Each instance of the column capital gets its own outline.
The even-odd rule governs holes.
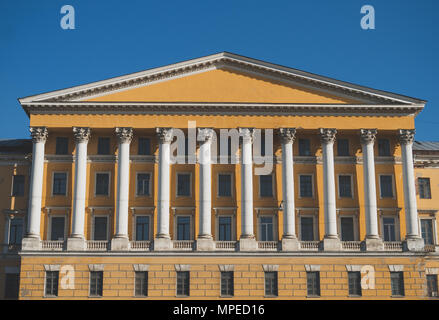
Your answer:
[[[172,142],[173,138],[173,128],[167,127],[157,127],[156,130],[157,137],[159,141],[160,144],[169,144]]]
[[[30,127],[30,131],[32,140],[34,143],[40,142],[45,143],[47,139],[48,135],[48,132],[47,127]]]
[[[253,143],[254,136],[255,132],[255,128],[240,128],[242,127],[238,128],[239,133],[243,138],[243,142],[252,143]]]
[[[414,140],[415,130],[416,129],[400,129],[399,128],[398,133],[399,142],[404,145],[408,144],[412,144]]]
[[[335,142],[337,130],[334,128],[320,128],[319,130],[321,142],[324,143],[333,143]]]
[[[204,143],[208,143],[212,141],[214,133],[214,130],[211,128],[198,128],[198,131],[197,140]]]
[[[132,139],[133,135],[133,129],[130,127],[116,127],[115,130],[116,135],[119,143],[130,143]]]
[[[88,142],[88,141],[90,137],[91,131],[89,127],[73,127],[74,138],[76,143]]]
[[[375,142],[377,131],[377,129],[360,129],[360,138],[361,144],[370,144]]]
[[[279,133],[283,144],[290,144],[294,143],[296,131],[296,128],[279,128]]]

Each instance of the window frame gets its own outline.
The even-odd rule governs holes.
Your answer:
[[[109,198],[111,194],[111,189],[112,185],[111,180],[111,171],[96,171],[94,174],[94,197],[105,197]],[[108,182],[107,193],[106,195],[102,194],[98,194],[96,193],[97,189],[97,175],[100,174],[107,174],[108,176]]]
[[[174,236],[173,238],[178,241],[194,241],[195,237],[194,223],[194,219],[193,214],[185,213],[179,213],[174,215]],[[186,240],[178,239],[178,218],[181,217],[189,217],[190,219],[189,227],[190,229],[190,239]]]
[[[278,241],[279,236],[278,235],[278,222],[277,215],[273,212],[271,213],[258,213],[257,216],[257,241]],[[261,223],[261,219],[268,217],[272,219],[272,226],[273,240],[261,240],[261,228],[262,224]],[[272,210],[271,208],[270,210],[266,210],[268,211]]]
[[[94,241],[109,241],[110,233],[110,214],[106,214],[93,214],[92,217],[91,235],[91,239]],[[105,217],[107,220],[106,240],[95,240],[95,225],[96,227],[95,218]]]
[[[47,240],[51,240],[52,230],[52,219],[55,218],[64,218],[64,232],[63,241],[65,241],[67,237],[68,219],[68,215],[66,214],[49,214],[48,217],[48,225],[46,238]]]
[[[278,271],[264,271],[264,296],[267,297],[278,297],[279,293],[278,273]],[[269,281],[273,281],[274,285],[274,287],[271,283],[270,286],[271,291],[269,292],[267,292],[267,283],[268,285],[267,280]],[[267,276],[270,275],[274,275],[274,279],[268,279]]]
[[[354,183],[353,174],[351,173],[338,173],[337,176],[337,183],[336,181],[338,192],[338,199],[353,199],[355,198],[354,191]],[[350,189],[351,195],[349,196],[341,196],[341,190],[340,177],[343,176],[349,176],[350,178]]]
[[[69,144],[70,140],[69,137],[61,136],[57,136],[55,139],[55,155],[68,155],[69,153]],[[66,141],[66,152],[64,153],[58,153],[58,141],[61,141],[58,139],[65,139]]]
[[[152,153],[152,147],[151,149],[152,143],[150,142],[152,142],[150,137],[142,136],[137,138],[137,155],[146,156],[151,155]],[[146,140],[146,138],[149,142],[149,153],[143,154],[144,153],[140,153],[140,148],[141,144],[140,141],[142,140]]]
[[[359,271],[348,271],[348,295],[351,297],[360,297],[362,296],[361,277],[361,272]],[[354,289],[357,289],[357,292],[351,292],[351,280],[358,281],[356,280],[360,280],[359,281],[358,287],[354,282],[353,288],[354,286]],[[350,275],[352,275],[355,274],[355,277],[359,276],[358,279],[352,279],[351,279]]]
[[[439,242],[438,243],[437,228],[437,224],[436,217],[433,215],[431,215],[419,214],[419,210],[418,212],[418,224],[419,234],[422,238],[422,229],[421,220],[431,220],[432,228],[432,235],[433,245],[437,245]]]
[[[97,149],[96,154],[99,155],[111,155],[112,140],[110,136],[99,136],[98,138],[97,145]],[[102,153],[98,152],[101,150],[99,149],[100,143],[98,142],[103,141],[100,139],[108,139],[108,153]]]
[[[217,214],[216,215],[216,222],[215,227],[216,231],[215,235],[216,241],[236,241],[235,218],[235,214],[233,213],[219,213]],[[231,221],[231,240],[219,240],[220,230],[220,226],[219,219],[222,217],[230,217]]]
[[[342,157],[349,157],[350,155],[350,142],[349,138],[337,138],[337,156]],[[340,154],[339,142],[341,141],[346,141],[347,143],[347,154]]]
[[[177,171],[175,174],[175,197],[178,198],[191,198],[193,195],[192,189],[193,187],[192,176],[192,172],[190,171]],[[179,179],[179,175],[189,175],[189,195],[179,195],[178,192]]]
[[[139,171],[135,172],[135,197],[146,197],[151,198],[153,193],[152,190],[152,179],[153,175],[151,171]],[[148,174],[149,176],[149,187],[148,185],[149,190],[149,194],[139,194],[138,191],[138,175],[140,174]]]
[[[229,171],[230,172],[224,171],[219,171],[221,172],[217,172],[217,198],[232,199],[234,198],[234,173]],[[221,175],[229,175],[230,177],[230,196],[226,196],[220,195],[220,181],[219,176]]]
[[[314,177],[314,173],[302,173],[298,174],[298,199],[314,199],[315,197],[315,186]],[[306,196],[302,196],[301,191],[301,182],[300,177],[302,176],[311,176],[311,186],[312,196],[308,197]]]
[[[99,297],[103,297],[103,292],[104,272],[102,271],[89,271],[89,297],[97,298]],[[100,288],[101,286],[100,294],[92,294],[92,275],[94,274],[101,274],[101,275],[100,281],[102,282]],[[98,288],[98,285],[97,286]]]
[[[299,224],[299,233],[298,235],[299,241],[317,241],[318,239],[318,223],[316,223],[316,219],[318,222],[318,216],[315,212],[311,212],[307,213],[307,212],[304,213],[300,212],[298,216]],[[313,222],[313,240],[302,240],[302,233],[303,233],[302,229],[302,225],[301,221],[302,217],[307,218],[312,218]]]
[[[234,271],[220,271],[220,297],[233,297],[234,295]],[[227,284],[227,293],[223,293],[223,284],[224,278],[223,280],[223,275],[231,275],[230,279],[224,279],[231,282],[231,284],[229,287]]]
[[[402,271],[390,271],[390,279],[391,283],[390,284],[391,292],[391,296],[394,297],[404,297],[405,295],[405,289],[404,276],[404,272]],[[393,281],[397,281],[392,277],[393,274],[397,274],[399,275],[398,278],[399,284],[398,283],[399,288],[399,292],[394,294],[393,283]],[[400,275],[401,278],[399,278]]]
[[[176,297],[190,297],[190,271],[176,271]],[[187,285],[186,287],[185,280],[184,278],[183,280],[183,293],[179,293],[178,289],[179,279],[179,275],[183,275],[183,274],[187,275]],[[185,287],[186,289],[187,287],[187,295],[186,292]]]
[[[133,224],[132,241],[150,241],[152,240],[153,226],[153,214],[149,213],[145,213],[147,214],[133,214]],[[147,240],[136,240],[137,238],[137,217],[142,217],[144,216],[149,218],[149,229],[148,227],[149,239]]]
[[[140,298],[144,297],[148,297],[149,281],[149,272],[147,271],[134,271],[134,297],[138,297]],[[145,279],[142,279],[142,281],[141,285],[143,284],[145,285],[145,289],[143,286],[141,288],[142,294],[138,294],[137,289],[137,282],[138,280],[137,275],[139,274],[143,274],[145,275]]]
[[[343,240],[346,241],[358,241],[359,239],[359,230],[358,215],[354,213],[350,213],[346,214],[338,214],[337,221],[337,227],[338,235],[341,242],[342,236],[341,219],[344,218],[351,218],[353,221],[353,234],[354,240]]]
[[[431,179],[428,177],[418,177],[417,180],[419,199],[426,199],[424,200],[432,199],[431,190]],[[421,185],[420,181],[421,179],[423,180],[427,180],[428,182],[428,197],[421,197]],[[424,193],[425,195],[425,192]]]
[[[45,271],[44,284],[44,297],[46,298],[50,298],[59,297],[59,271]],[[57,277],[56,290],[56,294],[47,294],[48,276],[49,272],[50,274],[54,273],[57,274],[56,279]],[[53,282],[51,288],[53,289]]]
[[[275,198],[275,179],[273,171],[271,174],[267,175],[259,175],[258,184],[258,197],[261,199],[271,199]],[[261,177],[263,176],[271,176],[271,196],[262,196],[261,193]]]
[[[7,220],[5,226],[6,231],[5,236],[5,243],[9,245],[21,245],[23,239],[25,234],[26,226],[26,220],[24,216],[17,216],[12,219],[8,215]],[[11,230],[12,222],[17,220],[18,219],[22,220],[21,221],[21,239],[19,243],[10,243],[11,237]],[[8,249],[5,245],[4,252],[8,252]]]
[[[52,181],[51,196],[54,197],[65,197],[69,196],[68,188],[69,184],[69,171],[52,171]],[[65,194],[56,194],[54,193],[55,181],[55,175],[58,174],[65,174],[66,178],[65,183]]]
[[[23,174],[15,174],[13,175],[12,176],[11,193],[11,197],[20,197],[25,196],[26,192],[26,176]],[[16,185],[15,181],[15,177],[17,177],[19,176],[23,177],[23,194],[15,194],[14,190]]]
[[[320,271],[306,271],[306,279],[307,293],[307,297],[313,297],[318,298],[316,297],[321,297],[321,288],[320,275]],[[309,276],[313,275],[311,274],[315,274],[316,276],[315,281],[316,287],[314,288],[313,286],[313,292],[311,293],[310,294],[309,287],[309,283],[310,279]],[[314,292],[315,290],[316,292],[315,294]],[[313,281],[315,280],[313,279],[312,279]]]
[[[438,275],[436,274],[428,274],[426,275],[427,289],[427,294],[429,297],[433,297],[437,298],[439,296],[438,281]],[[434,279],[433,282],[436,288],[435,287],[436,291],[430,289],[435,289],[431,287],[430,284],[429,278],[433,278]],[[435,294],[437,295],[432,295],[433,292],[437,293]]]
[[[386,242],[388,242],[384,240],[384,218],[393,218],[395,222],[395,241],[400,241],[400,235],[399,218],[399,214],[395,213],[396,214],[381,214],[379,219],[380,223],[381,238]]]
[[[391,147],[391,140],[389,138],[383,137],[382,138],[378,138],[377,141],[376,146],[377,144],[377,153],[378,157],[388,157],[392,156]],[[380,141],[387,141],[388,145],[388,149],[389,153],[387,154],[380,154]]]
[[[307,157],[313,156],[311,150],[311,139],[309,138],[299,138],[297,143],[298,147],[298,156]],[[308,141],[309,153],[310,154],[301,154],[301,146],[300,141]]]
[[[379,199],[395,199],[396,194],[395,189],[395,183],[394,174],[383,173],[379,173],[381,174],[378,174],[379,194]],[[381,177],[383,176],[391,176],[392,192],[392,197],[383,197],[382,194],[382,190]]]

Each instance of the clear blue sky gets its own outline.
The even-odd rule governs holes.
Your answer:
[[[2,114],[0,118],[0,138],[28,138],[29,120],[19,104],[17,98],[105,79],[223,51],[227,51],[375,88],[428,100],[426,107],[416,120],[417,140],[439,140],[439,87],[438,83],[439,65],[439,24],[437,20],[439,9],[439,0],[343,0],[269,1],[247,0],[190,0],[186,1],[112,0],[46,0],[42,1],[0,0],[0,106]],[[76,9],[76,30],[64,30],[60,27],[61,7],[68,4]],[[360,28],[361,7],[367,3],[375,7],[375,30],[364,30]]]

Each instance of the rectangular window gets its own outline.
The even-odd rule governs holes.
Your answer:
[[[395,218],[391,217],[383,217],[383,231],[384,241],[396,241],[396,231],[395,227],[396,223],[395,222]]]
[[[66,137],[56,137],[56,148],[55,153],[58,155],[64,155],[68,154],[68,145],[69,139]]]
[[[12,299],[17,300],[19,297],[19,274],[13,273],[6,273],[5,276],[4,297],[6,299]]]
[[[337,155],[340,156],[349,156],[349,140],[347,139],[338,139],[337,142]]]
[[[378,155],[381,156],[389,156],[391,155],[390,150],[390,143],[388,139],[378,139]]]
[[[352,217],[341,217],[340,219],[341,239],[343,241],[354,241],[354,222]]]
[[[352,180],[350,175],[340,175],[338,176],[339,188],[339,197],[342,198],[352,198]]]
[[[313,190],[312,179],[312,175],[301,175],[299,176],[300,196],[302,198],[313,197]]]
[[[300,218],[301,228],[301,240],[304,241],[314,241],[314,234],[313,217],[302,217]]]
[[[218,174],[218,196],[223,197],[231,197],[232,195],[231,188],[232,190],[232,175],[230,174]]]
[[[10,219],[9,232],[9,245],[17,245],[21,244],[22,240],[23,232],[23,218],[15,218],[11,220]]]
[[[177,176],[177,196],[190,196],[191,194],[191,174],[189,173],[178,173]]]
[[[380,186],[381,198],[392,198],[393,196],[393,182],[392,175],[380,175]]]
[[[349,295],[357,296],[361,296],[362,295],[361,286],[361,272],[357,271],[353,272],[348,272],[348,281],[349,291]]]
[[[224,271],[222,272],[221,273],[221,296],[233,296],[234,294],[234,276],[233,271]]]
[[[308,139],[299,139],[299,156],[309,156],[311,155],[310,146],[310,140]]]
[[[190,276],[190,275],[189,271],[177,271],[177,296],[189,296]]]
[[[107,217],[100,217],[96,216],[95,218],[94,216],[94,239],[92,240],[99,240],[103,241],[107,240],[108,225],[108,221]]]
[[[59,272],[57,271],[46,271],[46,278],[45,295],[48,296],[58,296],[58,288],[59,276]]]
[[[98,195],[103,195],[108,196],[109,194],[109,173],[97,173],[96,175],[95,190],[95,194]]]
[[[151,174],[147,173],[138,173],[137,176],[137,195],[140,196],[150,196],[150,182]]]
[[[391,288],[392,296],[404,296],[404,283],[403,272],[390,272],[391,280]]]
[[[191,229],[190,231],[191,223],[191,217],[189,216],[178,216],[177,219],[177,240],[191,240]]]
[[[425,244],[432,245],[434,244],[433,224],[433,220],[431,219],[420,219],[421,227],[421,233],[422,237],[424,240]]]
[[[433,297],[438,297],[438,276],[435,274],[431,274],[433,275],[427,275],[427,286],[428,296]]]
[[[103,271],[91,271],[90,274],[90,296],[102,296],[103,288]]]
[[[310,271],[312,272],[307,272],[307,295],[310,296],[320,296],[320,275],[318,271]]]
[[[135,273],[135,296],[147,296],[148,288],[148,272],[144,271],[138,271],[136,272]]]
[[[67,190],[67,174],[66,172],[62,172],[60,173],[54,173],[53,178],[53,189],[52,194],[55,195],[64,195],[65,197]]]
[[[50,240],[64,240],[65,234],[65,217],[51,217],[51,229]]]
[[[268,296],[277,296],[278,294],[278,276],[277,272],[265,272],[265,295]]]
[[[274,240],[273,229],[273,217],[269,217],[265,216],[267,217],[260,217],[260,230],[259,241],[272,241]]]
[[[259,178],[259,187],[260,197],[273,197],[273,176],[271,175],[260,175]]]
[[[150,234],[149,236],[150,230],[150,217],[148,216],[137,216],[136,219],[136,241],[146,241],[150,240]]]
[[[419,197],[422,199],[431,199],[430,178],[418,178]]]
[[[25,181],[25,176],[23,175],[15,175],[14,174],[13,179],[12,196],[22,196],[24,195]]]
[[[150,155],[151,153],[150,139],[148,138],[139,138],[138,141],[138,154],[141,155]]]
[[[110,138],[108,137],[99,137],[98,140],[98,154],[101,155],[109,155],[110,153]]]
[[[218,221],[219,235],[218,240],[221,241],[231,241],[232,217],[230,216],[219,216]]]

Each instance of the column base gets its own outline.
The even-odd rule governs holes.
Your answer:
[[[298,251],[300,250],[298,238],[283,238],[282,241],[281,251]]]
[[[406,238],[406,239],[403,243],[403,250],[406,251],[423,251],[424,249],[425,244],[423,238],[419,237],[420,238]]]
[[[116,237],[111,240],[111,251],[128,251],[129,249],[129,245],[130,243],[128,237]]]
[[[257,249],[257,243],[255,239],[253,238],[241,238],[239,241],[239,251],[256,251]]]
[[[84,238],[78,237],[71,237],[67,239],[66,246],[66,250],[69,251],[85,251],[86,249],[86,242]]]
[[[322,242],[324,252],[325,251],[342,251],[342,247],[340,239],[335,237],[336,238],[324,238]]]
[[[366,252],[367,251],[384,251],[384,244],[381,238],[366,238],[363,243],[364,243]]]
[[[153,250],[156,251],[164,251],[171,250],[172,248],[172,242],[170,238],[155,238],[153,244]]]
[[[196,241],[196,251],[214,251],[215,249],[215,243],[212,238],[208,239],[209,238],[198,238]]]
[[[27,236],[22,239],[21,250],[24,251],[37,251],[41,250],[41,241],[39,237],[37,236],[35,237],[31,236]]]

